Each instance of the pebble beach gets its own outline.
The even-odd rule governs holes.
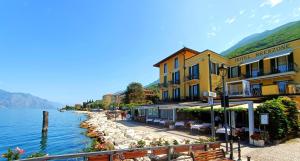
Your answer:
[[[102,137],[104,138],[106,142],[110,142],[114,144],[116,150],[117,149],[124,149],[129,148],[134,144],[141,140],[145,141],[146,145],[146,146],[150,146],[150,143],[157,140],[161,139],[164,143],[166,141],[172,144],[175,140],[180,144],[184,144],[186,140],[185,140],[181,138],[168,135],[164,135],[155,133],[150,131],[137,130],[124,125],[123,124],[118,122],[119,119],[114,120],[116,119],[110,120],[106,118],[105,112],[88,112],[87,114],[89,118],[89,119],[81,123],[81,127],[83,128],[87,128],[87,136],[91,137],[92,138],[97,138]]]

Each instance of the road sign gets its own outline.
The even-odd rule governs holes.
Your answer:
[[[208,97],[208,103],[209,105],[213,105],[214,104],[213,97]]]

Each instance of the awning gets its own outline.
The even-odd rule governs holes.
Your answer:
[[[240,66],[249,64],[253,63],[258,62],[264,58],[263,56],[259,56],[259,57],[248,59],[241,63]]]
[[[279,57],[284,56],[290,55],[293,50],[291,49],[288,49],[280,51],[267,55],[266,56],[264,59],[271,59]]]

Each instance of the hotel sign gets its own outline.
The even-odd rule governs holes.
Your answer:
[[[291,46],[287,43],[285,44],[284,44],[270,48],[263,50],[258,51],[251,54],[249,54],[235,58],[234,61],[238,63],[238,62],[242,62],[248,59],[253,58],[259,57],[265,55],[269,54],[283,50],[287,49]]]

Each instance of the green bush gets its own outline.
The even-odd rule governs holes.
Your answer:
[[[266,101],[256,109],[257,116],[262,113],[268,113],[269,115],[269,125],[267,125],[267,130],[269,134],[270,139],[273,140],[277,140],[281,139],[285,137],[289,134],[296,132],[299,130],[299,123],[297,118],[298,112],[296,105],[296,103],[289,98],[287,97],[279,97],[279,98]]]
[[[300,124],[298,120],[299,111],[298,111],[296,102],[292,101],[289,97],[279,97],[278,100],[282,102],[282,103],[285,107],[285,112],[287,116],[288,122],[288,132],[291,133],[296,133],[299,129]]]

